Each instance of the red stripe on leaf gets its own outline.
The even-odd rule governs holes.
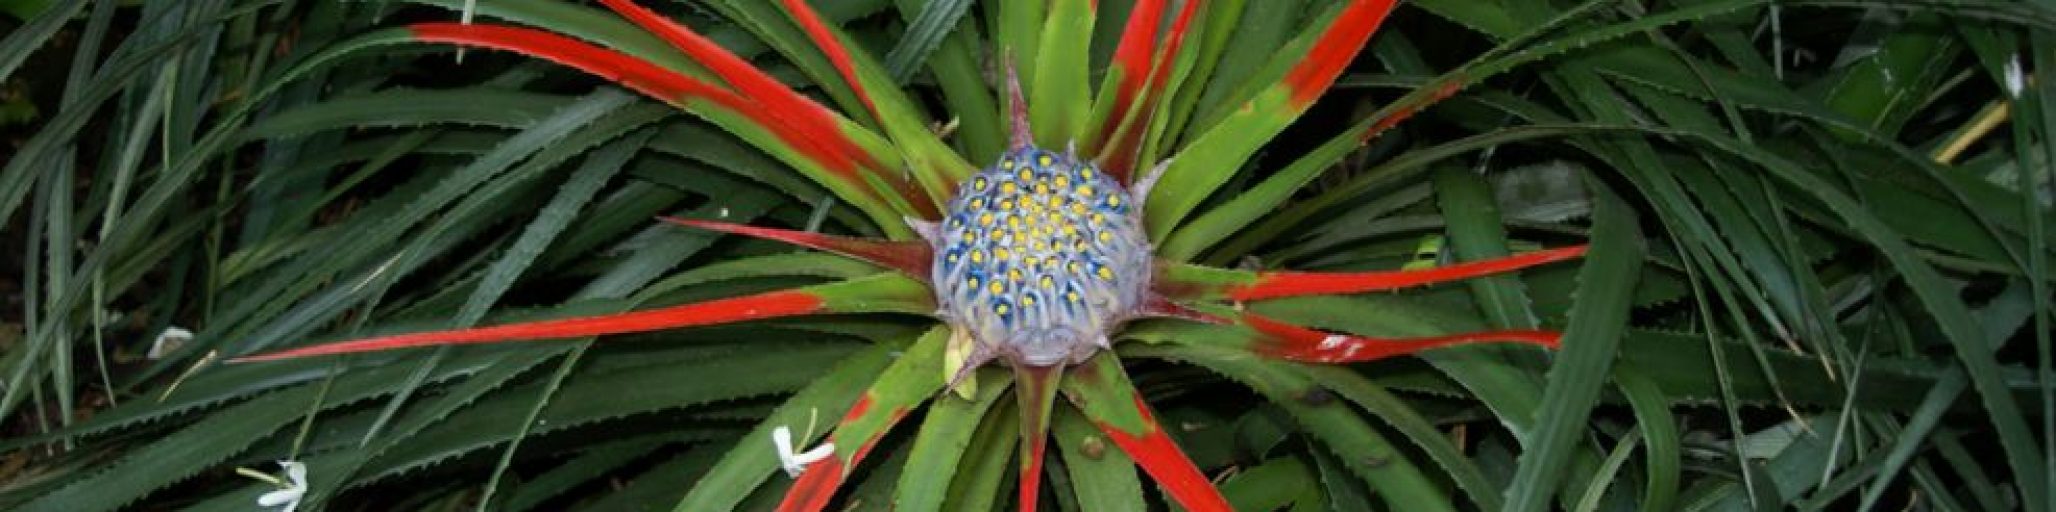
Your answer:
[[[910,241],[879,241],[799,231],[759,227],[725,222],[663,217],[664,221],[696,228],[777,241],[836,253],[897,270],[923,281],[931,278],[930,269],[933,259],[933,248],[924,242]]]
[[[1121,81],[1116,85],[1115,101],[1117,106],[1114,119],[1117,119],[1141,89],[1150,72],[1152,61],[1156,56],[1155,47],[1158,25],[1168,0],[1142,0],[1136,4],[1131,13],[1113,57],[1113,65],[1122,71]],[[1188,7],[1199,2],[1188,2]]]
[[[1358,136],[1358,142],[1364,142],[1370,140],[1418,113],[1422,110],[1453,96],[1463,88],[1464,82],[1458,75],[1453,75],[1431,93],[1417,100],[1401,100],[1410,102],[1386,107],[1396,110],[1380,119]]]
[[[1349,63],[1354,59],[1366,42],[1397,4],[1397,0],[1354,0],[1337,18],[1314,43],[1308,53],[1287,75],[1284,82],[1291,90],[1291,106],[1302,110],[1329,87]]]
[[[641,332],[808,314],[822,311],[824,303],[822,297],[810,292],[788,290],[657,309],[614,314],[520,323],[476,328],[395,335],[326,344],[240,358],[231,362],[262,361],[431,346],[475,344],[525,340],[561,339]]]
[[[890,413],[883,426],[852,453],[850,458],[846,460],[832,456],[811,463],[789,490],[777,509],[781,512],[816,512],[824,509],[846,477],[849,469],[862,461],[891,427],[903,418],[908,412],[907,407],[896,407]],[[865,393],[845,415],[838,425],[847,425],[864,419],[871,410],[874,400],[872,393]],[[832,443],[836,441],[836,434],[830,433],[826,442]]]
[[[1101,431],[1117,446],[1130,456],[1179,505],[1189,511],[1200,512],[1232,511],[1227,502],[1211,482],[1165,433],[1141,398],[1136,396],[1134,406],[1147,427],[1140,433],[1131,433],[1105,422],[1096,422]]]
[[[824,509],[843,480],[846,472],[845,466],[837,457],[828,457],[808,465],[805,471],[788,491],[778,508],[779,512],[818,511]]]
[[[1396,289],[1478,277],[1576,258],[1586,253],[1585,245],[1524,253],[1502,258],[1461,263],[1421,270],[1344,273],[1309,272],[1271,272],[1259,274],[1257,282],[1228,290],[1227,298],[1244,301],[1307,295],[1325,295]]]
[[[1185,3],[1173,22],[1161,48],[1156,47],[1156,28],[1164,6],[1162,0],[1145,0],[1131,15],[1115,55],[1115,65],[1122,67],[1122,78],[1115,91],[1115,106],[1102,131],[1111,137],[1099,151],[1103,169],[1123,183],[1128,183],[1134,171],[1139,165],[1137,161],[1143,140],[1174,66],[1173,61],[1189,31],[1189,25],[1203,0],[1191,0]],[[1134,118],[1124,131],[1120,127],[1132,111]]]
[[[1058,381],[1062,375],[1060,366],[1039,367],[1015,364],[1014,369],[1016,376],[1016,395],[1021,414],[1021,461],[1019,479],[1018,509],[1025,512],[1036,511],[1039,499],[1039,488],[1049,432],[1049,419]]]
[[[857,171],[860,164],[852,149],[834,147],[825,141],[847,141],[836,126],[789,121],[762,103],[638,58],[557,34],[519,27],[436,22],[415,24],[409,27],[420,41],[476,46],[516,52],[552,61],[590,73],[675,105],[684,106],[688,100],[701,100],[743,116],[801,154],[805,158],[822,166],[837,179],[850,183],[862,190],[871,190]],[[890,182],[892,177],[881,173],[873,173]]]
[[[803,0],[782,0],[784,7],[847,82],[859,99],[874,116],[878,114],[876,108],[858,77],[851,57],[847,49],[813,8]]]
[[[841,133],[835,114],[823,106],[803,96],[738,56],[690,29],[628,0],[601,0],[606,6],[672,45],[712,71],[744,97],[761,104],[769,114],[782,120],[782,124],[800,135],[802,139],[844,157],[837,164],[873,167],[877,166],[857,144]]]
[[[1240,314],[1242,322],[1264,335],[1252,349],[1260,355],[1297,361],[1323,363],[1363,362],[1416,353],[1421,351],[1454,345],[1485,342],[1508,342],[1533,344],[1554,349],[1560,345],[1561,334],[1552,331],[1530,330],[1493,331],[1418,338],[1381,338],[1329,333],[1285,323],[1252,313]]]
[[[659,99],[674,102],[687,98],[701,98],[725,105],[742,103],[732,93],[644,60],[557,34],[526,28],[491,25],[435,22],[414,24],[409,27],[415,38],[419,41],[475,46],[516,52],[545,59],[585,71]]]
[[[859,76],[852,55],[833,30],[805,0],[783,0],[784,7],[835,68],[872,116],[884,122],[884,115],[880,113]],[[926,219],[940,218],[940,213],[935,207],[935,201],[924,191],[900,176],[889,172],[875,173],[892,191],[901,197]]]

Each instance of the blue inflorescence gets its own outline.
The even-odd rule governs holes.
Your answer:
[[[999,161],[961,183],[937,234],[933,276],[943,316],[970,332],[975,341],[994,355],[1036,366],[1080,361],[1106,345],[1104,333],[1139,308],[1149,275],[1149,251],[1128,190],[1087,161],[1026,145],[1002,156]]]

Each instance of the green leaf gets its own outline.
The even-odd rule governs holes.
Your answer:
[[[1064,467],[1068,471],[1077,502],[1083,510],[1137,511],[1146,510],[1141,484],[1133,461],[1123,452],[1112,445],[1090,421],[1073,407],[1061,406],[1056,408],[1052,430]]]
[[[1482,176],[1458,167],[1446,165],[1435,170],[1433,176],[1440,211],[1448,225],[1449,249],[1454,252],[1457,261],[1476,261],[1507,257],[1512,254],[1493,193]],[[1465,282],[1472,292],[1473,299],[1491,326],[1501,329],[1531,329],[1540,327],[1539,320],[1529,306],[1529,301],[1517,275],[1497,275],[1470,279]]]
[[[928,60],[928,65],[942,91],[949,112],[957,122],[964,158],[979,165],[995,161],[1005,148],[1007,136],[1000,115],[1001,111],[990,86],[984,78],[981,51],[984,40],[974,20],[964,20],[952,29]],[[903,19],[914,22],[916,3],[929,0],[896,0]],[[936,3],[954,0],[931,0]]]
[[[1428,455],[1480,510],[1498,510],[1504,506],[1498,489],[1488,482],[1482,470],[1474,463],[1440,430],[1417,410],[1402,399],[1354,371],[1331,366],[1309,366],[1304,369],[1318,383],[1377,416]]]
[[[1676,420],[1671,414],[1668,399],[1656,385],[1644,375],[1645,370],[1625,365],[1615,365],[1612,370],[1615,382],[1632,407],[1637,421],[1637,429],[1644,443],[1645,491],[1639,506],[1653,510],[1668,510],[1674,507],[1679,484],[1682,478],[1681,467],[1682,442]]]
[[[550,388],[549,378],[503,389],[393,446],[385,454],[369,462],[359,484],[387,479],[465,453],[504,445],[523,436],[540,436],[599,422],[670,409],[782,393],[808,385],[817,374],[809,369],[827,366],[856,356],[849,344],[778,344],[766,344],[762,350],[777,350],[779,358],[755,357],[747,352],[732,351],[716,356],[703,356],[667,364],[613,369],[603,372],[574,371],[553,394],[534,421],[524,423],[541,392]],[[689,380],[699,381],[699,385],[681,386],[674,383]],[[769,441],[756,447],[770,454]]]
[[[1507,490],[1508,510],[1529,511],[1544,509],[1573,458],[1578,440],[1614,359],[1616,346],[1627,323],[1630,294],[1643,259],[1643,242],[1633,209],[1594,179],[1591,183],[1594,200],[1594,221],[1591,248],[1580,271],[1580,293],[1573,308],[1560,355],[1549,373],[1534,433],[1525,446],[1515,478]]]
[[[1041,46],[1033,55],[1035,60],[1031,61],[1035,71],[1022,75],[1027,97],[1030,122],[1036,145],[1047,148],[1063,148],[1083,137],[1091,103],[1091,91],[1089,81],[1089,45],[1097,15],[1092,0],[1054,0],[1045,16],[1038,40]]]
[[[1236,473],[1221,484],[1223,495],[1228,497],[1235,510],[1277,510],[1291,505],[1310,493],[1315,496],[1319,495],[1313,473],[1307,464],[1296,458],[1287,457],[1267,460]]]
[[[70,20],[83,10],[87,3],[85,0],[68,0],[61,3],[49,6],[29,19],[26,24],[17,27],[5,38],[0,40],[0,82],[6,82],[12,74],[35,50],[40,47]],[[82,65],[86,64],[81,62],[73,65]]]
[[[1175,226],[1207,196],[1212,194],[1246,163],[1252,155],[1310,107],[1315,96],[1327,89],[1396,4],[1388,1],[1367,0],[1334,6],[1323,15],[1323,30],[1304,32],[1280,54],[1289,55],[1309,54],[1302,60],[1279,59],[1271,62],[1254,76],[1264,77],[1265,88],[1217,124],[1208,128],[1172,157],[1172,161],[1145,203],[1145,227],[1153,241],[1165,240]]]
[[[1134,356],[1166,358],[1200,365],[1246,385],[1292,413],[1301,426],[1318,438],[1349,467],[1378,491],[1389,506],[1409,510],[1453,510],[1450,498],[1401,452],[1353,411],[1318,396],[1326,392],[1293,363],[1261,360],[1247,353],[1224,348],[1193,346],[1147,346],[1128,350]]]
[[[929,0],[910,21],[906,32],[887,54],[884,63],[886,71],[896,82],[906,83],[920,66],[928,60],[949,34],[956,30],[962,17],[968,12],[971,2],[967,0]]]
[[[809,445],[827,434],[834,419],[856,402],[863,391],[863,386],[892,363],[894,352],[906,349],[907,343],[881,343],[851,355],[817,376],[747,434],[698,481],[674,509],[681,511],[732,509],[776,472],[779,464],[770,437],[772,429],[780,426],[799,427],[800,433],[813,432],[817,436],[796,436],[794,442],[799,445]],[[819,425],[810,430],[806,425]]]
[[[144,497],[154,490],[183,481],[223,461],[295,420],[305,411],[301,406],[319,394],[315,387],[298,387],[291,391],[271,394],[240,404],[156,441],[129,451],[124,457],[103,466],[86,478],[47,493],[21,506],[21,511],[85,511],[114,510]],[[320,475],[319,484],[335,485],[337,476]]]
[[[907,464],[919,470],[902,472],[890,506],[895,510],[916,511],[942,510],[950,485],[975,434],[993,406],[1009,387],[1012,375],[994,368],[980,369],[975,377],[981,384],[976,395],[968,400],[949,393],[937,399],[914,437]]]

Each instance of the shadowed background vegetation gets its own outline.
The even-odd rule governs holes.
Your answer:
[[[2050,510],[2056,503],[2056,384],[2051,369],[2051,182],[2056,86],[2036,70],[2056,59],[2056,1],[1407,0],[1328,93],[1203,202],[1158,252],[1167,257],[1252,269],[1367,270],[1467,261],[1590,240],[1605,257],[1405,292],[1251,302],[1255,311],[1336,332],[1395,335],[1574,326],[1563,351],[1474,345],[1333,368],[1235,357],[1169,322],[1141,324],[1121,350],[1129,374],[1173,437],[1239,510],[1765,510],[1788,509]],[[224,358],[347,338],[670,305],[871,275],[877,268],[831,255],[656,223],[662,215],[869,235],[880,227],[776,159],[702,120],[575,71],[514,54],[381,40],[382,28],[466,18],[629,40],[631,27],[588,4],[545,0],[408,0],[0,1],[0,271],[0,507],[25,510],[246,510],[273,485],[234,472],[307,460],[313,478],[303,510],[491,510],[771,508],[792,480],[739,467],[770,467],[772,447],[737,443],[775,423],[819,434],[841,415],[822,406],[865,386],[926,324],[892,314],[827,316],[610,337],[599,343],[511,344],[230,366]],[[838,0],[813,2],[904,85],[952,146],[981,166],[1002,146],[996,108],[959,91],[991,90],[1011,0]],[[856,469],[838,501],[860,510],[1008,510],[1016,413],[993,392],[919,408]],[[1188,141],[1255,95],[1260,72],[1337,0],[1212,0],[1189,32],[1198,61],[1168,104],[1167,138]],[[643,0],[826,104],[850,106],[850,90],[811,82],[822,55],[763,1]],[[1166,500],[1078,414],[1057,414],[1044,509],[1163,509]],[[1088,54],[1097,85],[1134,0],[1100,0]],[[1396,472],[1421,475],[1409,489],[1374,486]],[[1362,141],[1418,106],[1418,115]],[[194,335],[159,341],[171,326]]]

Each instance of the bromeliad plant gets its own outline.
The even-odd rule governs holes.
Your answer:
[[[2048,264],[2052,79],[2056,13],[2036,2],[1523,1],[1185,0],[810,0],[702,0],[601,4],[585,0],[52,2],[19,24],[0,18],[0,99],[40,111],[28,124],[0,122],[0,211],[20,278],[0,284],[23,308],[0,323],[0,509],[27,511],[425,509],[553,510],[674,504],[685,512],[813,506],[911,511],[1008,509],[1018,501],[1064,510],[1204,509],[1465,510],[2051,509],[2056,380]],[[227,365],[220,361],[309,346],[354,354]],[[1576,255],[1580,260],[1387,294],[1358,292],[1473,276]],[[633,331],[544,342],[454,345]],[[334,347],[321,342],[429,331]]]
[[[1192,324],[1183,333],[1250,356],[1322,363],[1359,363],[1464,343],[1507,342],[1556,347],[1559,335],[1543,330],[1512,330],[1412,338],[1382,338],[1325,332],[1262,316],[1242,306],[1249,301],[1401,289],[1504,272],[1579,257],[1583,246],[1539,250],[1509,257],[1416,270],[1344,273],[1234,270],[1187,263],[1224,226],[1248,222],[1250,212],[1221,209],[1188,223],[1189,214],[1333,84],[1397,4],[1390,0],[1351,0],[1322,15],[1316,29],[1287,47],[1302,59],[1278,61],[1267,86],[1191,140],[1175,145],[1164,133],[1183,78],[1196,63],[1187,28],[1208,2],[1139,1],[1130,15],[1097,98],[1088,98],[1084,50],[1096,7],[1084,0],[1051,1],[1039,27],[1023,27],[996,52],[1006,103],[1005,147],[980,168],[980,147],[961,156],[942,140],[880,65],[802,1],[786,0],[777,6],[826,59],[826,87],[855,99],[847,116],[820,105],[686,26],[628,0],[603,0],[607,7],[686,55],[685,66],[670,66],[575,37],[525,27],[460,23],[423,23],[405,29],[412,40],[514,51],[584,70],[679,107],[725,129],[801,172],[865,214],[881,237],[859,238],[704,220],[665,219],[683,226],[784,242],[848,256],[892,271],[847,281],[634,312],[366,338],[242,357],[247,362],[449,345],[578,338],[806,315],[896,312],[931,316],[942,325],[914,343],[847,410],[827,438],[835,453],[810,463],[785,497],[782,510],[822,510],[881,435],[926,400],[968,400],[1010,384],[1020,409],[1019,509],[1036,511],[1055,395],[1062,394],[1187,510],[1227,510],[1229,504],[1174,443],[1124,374],[1116,344],[1129,324],[1154,317]],[[1012,369],[1012,377],[978,381],[978,369],[994,361]],[[735,450],[772,450],[771,444],[744,444]]]

